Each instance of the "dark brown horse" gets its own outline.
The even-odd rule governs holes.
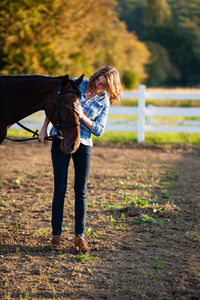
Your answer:
[[[80,143],[80,136],[79,119],[73,108],[73,103],[80,100],[77,99],[80,94],[78,87],[82,81],[84,75],[80,76],[77,80],[70,80],[68,75],[57,77],[34,75],[21,75],[17,76],[0,76],[0,93],[1,97],[0,102],[0,145],[6,136],[8,127],[13,124],[33,113],[40,110],[45,110],[46,115],[55,127],[58,134],[61,138],[61,150],[65,153],[72,153],[76,151]]]

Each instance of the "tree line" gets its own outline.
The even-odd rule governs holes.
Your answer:
[[[72,77],[85,73],[88,77],[98,68],[105,65],[114,65],[119,69],[125,87],[132,88],[143,82],[150,86],[196,86],[200,84],[200,0],[194,0],[108,0],[80,0],[0,0],[0,74],[35,74],[60,75],[68,73]]]
[[[136,84],[143,81],[147,76],[145,67],[150,56],[150,52],[144,42],[138,40],[136,34],[129,32],[123,22],[119,20],[115,1],[109,0],[102,0],[100,1],[92,0],[1,0],[0,5],[0,74],[46,74],[54,76],[68,74],[72,77],[81,75],[83,72],[87,76],[91,75],[96,69],[105,65],[113,65],[117,67],[124,78],[129,78],[131,73],[134,77],[134,81]]]
[[[198,0],[149,0],[117,0],[119,4],[117,8],[120,17],[127,25],[128,30],[135,33],[138,37],[140,41],[144,42],[151,54],[150,60],[147,65],[147,69],[148,77],[145,82],[150,86],[199,86],[200,82],[200,1]]]

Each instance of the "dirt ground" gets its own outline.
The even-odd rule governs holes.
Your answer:
[[[86,237],[91,248],[90,255],[78,255],[73,248],[74,218],[73,168],[70,164],[68,191],[65,201],[65,212],[63,224],[62,247],[58,252],[50,248],[51,230],[50,224],[53,187],[53,178],[50,155],[50,142],[46,147],[36,142],[16,143],[6,141],[0,147],[0,277],[0,299],[145,299],[200,299],[200,226],[199,222],[200,210],[200,147],[176,146],[171,147],[157,146],[153,147],[134,145],[120,148],[94,146],[93,157],[89,182]]]

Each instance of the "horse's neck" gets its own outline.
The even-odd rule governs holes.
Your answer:
[[[59,84],[59,79],[55,78],[47,77],[40,76],[36,77],[33,76],[33,78],[22,80],[22,78],[16,78],[16,80],[13,79],[14,82],[12,86],[10,82],[6,82],[7,88],[4,84],[4,90],[2,100],[4,97],[4,100],[1,104],[2,115],[1,117],[5,124],[11,124],[16,122],[37,111],[46,109],[47,103],[49,101],[49,106],[53,106],[53,101],[56,94],[57,88]]]

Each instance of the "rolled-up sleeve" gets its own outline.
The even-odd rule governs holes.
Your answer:
[[[102,136],[104,132],[107,120],[108,115],[109,107],[105,106],[102,110],[100,114],[93,122],[92,131],[91,129],[92,134],[98,137]]]

